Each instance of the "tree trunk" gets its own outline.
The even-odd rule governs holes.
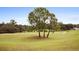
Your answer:
[[[41,37],[40,32],[39,30],[39,37]]]
[[[45,38],[45,31],[44,29],[43,37]]]
[[[50,31],[49,29],[47,36],[48,39],[50,32]]]

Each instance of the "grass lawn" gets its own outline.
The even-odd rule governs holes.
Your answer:
[[[56,32],[53,34],[54,33],[50,33],[50,35],[48,39],[46,37],[45,39],[41,38],[39,39],[38,37],[34,37],[38,35],[38,33],[36,32],[30,32],[20,33],[6,34],[0,34],[0,50],[7,51],[5,50],[12,51],[30,51],[28,50],[33,51],[63,51],[61,50],[66,51],[74,51],[72,50],[77,51],[79,50],[79,30],[73,30],[69,31],[66,31]]]

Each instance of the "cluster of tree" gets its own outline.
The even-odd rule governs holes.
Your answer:
[[[1,23],[0,26],[0,33],[13,33],[26,31],[27,26],[25,25],[19,25],[14,21],[16,20],[10,20],[10,22],[5,24],[6,23]]]
[[[60,22],[59,25],[60,25],[60,29],[61,31],[68,30],[73,30],[75,28],[79,28],[79,24],[64,24]]]
[[[37,7],[39,8],[35,8],[31,13],[30,11],[28,18],[30,23],[34,30],[35,28],[36,32],[37,30],[39,34],[39,37],[43,37],[41,35],[41,31],[43,31],[43,36],[44,38],[47,37],[47,39],[50,33],[50,31],[54,31],[59,30],[56,28],[59,28],[56,16],[55,15],[55,14],[49,12],[46,8],[41,7]],[[46,36],[45,33],[46,35],[45,31],[46,33],[46,29],[48,33]]]

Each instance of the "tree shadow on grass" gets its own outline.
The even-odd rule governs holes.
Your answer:
[[[26,40],[24,41],[29,40],[37,40],[35,41],[40,40],[47,40],[51,38],[45,38],[47,37],[43,38],[45,37],[33,36],[28,36],[30,37],[26,37],[22,40]]]
[[[0,51],[8,51],[8,48],[6,47],[0,46]]]

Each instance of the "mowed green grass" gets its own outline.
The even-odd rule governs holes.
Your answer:
[[[6,34],[0,34],[0,50],[5,51],[78,51],[79,49],[79,30],[73,30],[69,31],[65,31],[55,32],[54,35],[51,31],[49,38],[44,38],[46,39],[43,38],[41,38],[35,37],[39,34],[36,32],[28,32],[20,33]]]

